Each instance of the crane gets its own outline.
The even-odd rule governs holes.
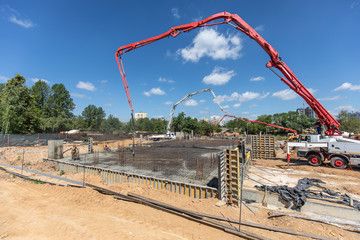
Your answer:
[[[167,32],[147,39],[129,44],[118,48],[115,54],[115,56],[123,82],[128,101],[131,111],[132,120],[134,111],[125,72],[124,66],[122,60],[122,54],[144,46],[170,36],[175,37],[184,32],[188,32],[197,28],[212,26],[223,24],[227,24],[242,32],[257,42],[260,46],[270,57],[270,61],[267,62],[266,67],[268,68],[275,74],[289,87],[304,99],[315,112],[319,118],[320,123],[326,127],[325,134],[330,136],[335,135],[342,135],[339,129],[341,125],[321,104],[299,80],[291,70],[281,58],[276,50],[267,42],[251,27],[241,18],[237,14],[233,14],[223,11],[225,12],[218,13],[202,20],[170,28]],[[283,76],[282,76],[271,68],[275,68],[280,71]],[[223,21],[217,22],[212,22],[220,19]]]
[[[276,75],[291,89],[305,100],[308,105],[312,108],[317,115],[321,124],[325,126],[325,137],[320,135],[308,136],[310,142],[290,143],[287,145],[288,151],[288,161],[289,159],[289,150],[291,146],[297,147],[301,146],[307,149],[302,155],[308,158],[310,164],[317,166],[321,164],[324,160],[330,160],[333,167],[344,168],[350,163],[356,162],[360,165],[360,141],[353,140],[351,141],[342,137],[342,134],[339,129],[341,125],[321,104],[300,81],[281,58],[276,50],[267,42],[250,26],[241,18],[236,14],[232,14],[225,11],[213,15],[202,20],[170,28],[167,32],[161,34],[147,39],[129,44],[118,48],[115,54],[116,61],[122,78],[127,98],[131,111],[131,116],[134,130],[134,126],[133,107],[124,67],[122,60],[122,54],[144,46],[167,37],[177,37],[180,33],[188,32],[197,28],[227,24],[242,32],[258,43],[263,50],[269,55],[270,59],[265,66]],[[281,72],[279,73],[272,68],[274,68]],[[133,143],[134,141],[134,133],[133,135]]]
[[[211,92],[214,98],[214,99],[218,105],[221,111],[222,111],[227,114],[230,114],[224,110],[217,98],[214,92],[211,88],[207,88],[207,89],[200,90],[193,93],[190,93],[183,97],[183,98],[173,105],[172,109],[171,109],[169,121],[167,127],[167,134],[170,134],[170,128],[172,123],[173,117],[173,115],[177,106],[178,105],[182,102],[191,97],[200,93],[207,92]]]

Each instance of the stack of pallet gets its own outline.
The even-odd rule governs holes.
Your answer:
[[[275,140],[273,136],[260,136],[252,135],[251,138],[252,154],[254,159],[270,159],[275,157]]]

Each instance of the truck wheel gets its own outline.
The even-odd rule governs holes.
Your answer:
[[[333,157],[332,159],[331,157],[331,162],[330,162],[332,167],[340,169],[345,169],[347,167],[348,163],[349,162],[345,159],[341,157]]]
[[[314,154],[312,154],[308,156],[307,159],[309,164],[313,166],[320,166],[322,164],[322,160],[321,159],[318,155]]]

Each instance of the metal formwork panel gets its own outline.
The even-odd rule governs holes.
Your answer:
[[[255,159],[265,159],[274,158],[275,156],[275,140],[273,136],[259,136],[254,135],[250,136],[251,140],[251,144],[253,157]]]

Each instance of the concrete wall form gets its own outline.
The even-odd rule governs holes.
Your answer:
[[[47,158],[49,159],[42,159],[46,162],[52,163],[56,168],[57,170],[62,171],[60,170],[76,173],[84,173],[99,176],[103,178],[106,184],[124,183],[147,184],[151,186],[156,189],[163,189],[172,192],[191,197],[198,198],[213,198],[217,197],[217,189],[209,187],[173,181],[146,176],[112,170],[105,169],[94,167],[86,166],[78,164],[62,162],[57,160]]]

